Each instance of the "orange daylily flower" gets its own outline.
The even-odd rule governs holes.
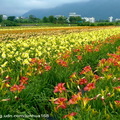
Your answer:
[[[74,116],[78,113],[75,112],[73,112],[69,114],[63,116],[63,118],[68,118],[69,120],[73,120],[73,116]]]
[[[118,107],[120,107],[120,101],[119,100],[115,100],[117,101],[114,101],[115,105]]]
[[[76,72],[74,72],[71,76],[70,74],[70,78],[76,78]]]
[[[87,66],[82,69],[86,72],[89,72],[91,69],[91,67],[89,66]]]
[[[24,88],[25,90],[25,86],[23,84],[17,85],[16,84],[14,85],[10,88],[10,91],[15,92],[15,91],[19,91],[19,92],[23,90]]]
[[[20,83],[21,84],[29,84],[25,81],[29,80],[29,78],[23,76],[22,78],[21,76]]]
[[[84,87],[84,91],[90,91],[90,90],[95,88],[95,83],[89,83]]]
[[[37,62],[37,59],[35,58],[31,58],[31,59],[30,63],[33,64]]]
[[[77,56],[76,56],[78,60],[81,60],[82,58],[83,57],[79,55]]]
[[[77,93],[79,94],[72,95],[72,98],[68,101],[68,105],[73,104],[77,104],[78,101],[81,100],[81,92]]]
[[[65,109],[67,106],[65,102],[66,101],[68,100],[65,98],[58,98],[53,102],[58,105],[55,109],[58,110],[60,108]]]
[[[81,85],[88,83],[86,82],[88,82],[87,79],[83,78],[81,79],[80,79],[76,82]]]
[[[67,62],[61,59],[60,59],[56,61],[58,64],[64,67],[67,67],[68,66]]]
[[[61,93],[67,89],[64,87],[65,83],[58,83],[58,85],[54,87],[55,89],[54,88],[54,93],[59,92]]]
[[[46,71],[49,71],[51,68],[51,66],[48,66],[48,65],[44,67]]]
[[[21,90],[25,89],[25,86],[22,84],[21,83],[18,87],[18,91],[23,91]]]
[[[82,98],[83,106],[85,107],[90,100],[93,100],[90,98]]]
[[[85,66],[87,67],[84,67],[82,71],[81,70],[80,74],[84,74],[92,70],[93,69],[89,66]]]
[[[116,87],[114,87],[114,89],[120,92],[120,86]]]
[[[10,91],[14,92],[18,90],[19,88],[19,86],[15,84],[16,85],[13,85],[10,89]]]

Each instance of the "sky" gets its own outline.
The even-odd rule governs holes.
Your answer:
[[[52,8],[66,3],[79,2],[87,2],[91,0],[0,0],[0,14],[5,14],[9,16],[11,15],[20,16],[21,16],[28,11],[32,9],[36,9],[47,8]]]

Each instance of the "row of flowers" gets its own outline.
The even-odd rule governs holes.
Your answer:
[[[118,33],[120,33],[120,28],[114,28],[112,29],[108,29],[88,32],[76,33],[65,34],[58,36],[52,35],[54,36],[48,36],[34,37],[30,39],[26,39],[25,41],[19,39],[10,41],[11,40],[0,42],[1,49],[0,54],[0,77],[1,102],[6,101],[10,101],[12,100],[10,96],[11,94],[14,96],[14,100],[20,100],[19,96],[29,84],[31,77],[38,76],[45,73],[49,73],[50,71],[55,72],[55,71],[60,72],[59,69],[65,69],[69,71],[71,70],[69,67],[81,64],[85,60],[84,57],[90,53],[98,53],[106,43],[112,45],[120,38]],[[99,109],[94,106],[98,103],[103,104],[105,107],[108,103],[109,108],[116,111],[115,107],[119,107],[120,105],[119,97],[115,98],[115,95],[119,96],[120,87],[119,86],[120,75],[118,74],[120,70],[120,45],[114,54],[112,53],[107,53],[108,57],[100,60],[98,64],[94,69],[89,65],[85,66],[78,72],[74,72],[64,81],[58,84],[56,80],[53,82],[57,84],[54,89],[54,97],[50,100],[54,107],[53,106],[55,112],[60,112],[65,108],[65,114],[63,110],[62,116],[64,114],[63,118],[68,118],[71,120],[73,119],[73,116],[79,115],[79,109],[84,110],[95,111],[93,112],[99,113]],[[74,109],[74,105],[77,110],[71,111]],[[96,101],[96,104],[93,103]],[[77,108],[75,105],[78,105]]]
[[[119,93],[120,89],[119,83],[120,79],[119,71],[120,73],[120,45],[117,49],[116,53],[112,54],[108,53],[108,59],[104,59],[104,58],[100,60],[98,66],[97,66],[95,71],[94,72],[89,64],[89,66],[85,66],[79,73],[74,72],[69,78],[69,81],[65,83],[59,83],[54,87],[54,91],[53,91],[56,98],[51,98],[51,100],[50,100],[54,106],[55,113],[56,112],[62,110],[60,109],[70,109],[69,105],[74,105],[78,104],[79,108],[80,109],[76,112],[70,110],[68,110],[69,112],[68,114],[63,116],[63,118],[68,118],[71,120],[75,117],[72,116],[76,116],[81,110],[85,108],[87,109],[91,106],[98,112],[96,107],[92,105],[92,102],[89,103],[89,101],[93,101],[101,102],[96,100],[101,99],[102,103],[104,106],[105,107],[106,105],[110,107],[111,110],[119,109],[120,105],[120,97],[116,98],[116,97]],[[112,83],[111,84],[111,85],[108,84]],[[98,86],[101,85],[103,86]],[[71,95],[72,93],[72,97]]]

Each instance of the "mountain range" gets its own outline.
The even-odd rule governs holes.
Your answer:
[[[81,15],[81,17],[94,17],[98,20],[103,19],[108,19],[108,17],[113,16],[115,18],[120,18],[120,0],[91,0],[87,2],[78,2],[66,4],[64,4],[60,6],[55,7],[55,8],[39,9],[34,9],[29,11],[22,16],[27,17],[30,15],[33,15],[39,18],[43,18],[45,16],[47,17],[51,15],[63,15],[67,17],[68,17],[69,13],[72,12],[76,12],[76,13]]]

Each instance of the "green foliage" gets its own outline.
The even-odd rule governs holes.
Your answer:
[[[81,26],[110,26],[119,25],[112,22],[97,22],[93,23],[87,22],[82,22],[84,23],[79,23],[76,25]]]
[[[0,15],[0,24],[2,21],[2,15]]]
[[[13,21],[5,20],[2,22],[2,26],[19,26],[19,24]]]
[[[42,23],[48,23],[49,21],[50,20],[46,17],[43,17],[42,21],[44,22]]]
[[[56,18],[55,17],[51,15],[51,16],[48,17],[48,21],[51,23],[56,23]]]
[[[67,18],[62,16],[60,17],[58,17],[57,22],[58,23],[63,24],[67,22]]]
[[[51,44],[47,47],[48,49],[45,56],[36,57],[37,49],[38,47],[42,48],[37,52],[43,51],[43,46],[48,42],[44,41],[41,45],[42,41],[45,37],[45,35],[43,39],[36,39],[36,42],[40,41],[40,44],[36,45],[35,40],[31,46],[26,46],[35,39],[32,35],[32,39],[29,39],[29,41],[19,46],[21,41],[18,38],[15,42],[15,46],[10,43],[14,42],[8,37],[6,44],[2,46],[1,58],[1,63],[6,62],[4,61],[9,61],[6,66],[2,64],[0,68],[1,73],[0,76],[1,101],[0,102],[0,114],[5,115],[9,114],[12,115],[43,115],[48,114],[52,118],[56,120],[62,120],[63,115],[67,114],[73,111],[79,113],[74,118],[77,120],[81,119],[82,120],[94,120],[98,119],[101,120],[106,119],[104,120],[116,119],[116,120],[120,118],[119,114],[120,110],[115,107],[114,101],[119,99],[119,91],[114,91],[112,87],[119,85],[119,80],[116,79],[119,77],[119,70],[120,72],[119,66],[112,66],[108,71],[102,72],[101,71],[105,66],[99,66],[100,60],[104,58],[105,59],[109,59],[108,53],[114,55],[117,59],[116,55],[120,53],[120,52],[116,53],[120,44],[120,40],[112,37],[102,41],[101,39],[97,41],[88,41],[87,44],[83,42],[83,43],[78,45],[74,47],[69,51],[64,50],[58,54],[54,49],[49,53],[49,49],[53,45]],[[69,101],[70,97],[78,92],[82,92],[82,97],[86,97],[93,98],[92,100],[89,100],[84,107],[81,99],[77,104],[68,105],[66,109],[59,109],[58,111],[54,111],[54,104],[50,103],[51,98],[61,97],[65,96]],[[78,85],[77,82],[75,82],[82,78],[86,78],[90,83],[91,81],[95,82],[96,88],[89,91],[83,91],[84,85]],[[12,92],[10,89],[13,85],[18,83],[22,76],[27,76],[28,80],[25,84],[25,89],[19,92],[17,91]],[[52,93],[56,85],[61,82],[64,83],[67,90],[62,94],[56,93]],[[26,55],[30,55],[33,61],[26,61],[30,64],[21,64],[22,61]],[[82,75],[80,73],[86,65],[91,66],[92,70]],[[58,44],[58,50],[60,45],[61,39],[66,40],[60,36],[55,45],[56,47]],[[52,66],[52,69],[43,71],[44,66],[49,65]],[[74,39],[75,43],[77,38],[78,40],[80,36],[74,38],[74,36],[68,36],[67,39]],[[38,119],[45,120],[48,118],[44,118],[24,118],[30,120]],[[53,41],[53,37],[46,36],[46,39]],[[70,75],[75,72],[77,73],[75,77],[71,78]],[[99,75],[100,79],[95,80],[94,75]],[[17,56],[24,57],[20,60],[16,61]],[[74,41],[69,41],[69,45],[74,45]],[[8,58],[9,52],[15,53],[10,57]],[[11,80],[9,80],[4,76],[11,76]],[[25,54],[21,54],[20,49],[24,50]],[[26,54],[30,49],[32,52],[31,54]],[[78,56],[82,56],[82,59],[78,59]],[[106,100],[102,100],[102,96],[104,96]],[[56,57],[52,59],[55,53]],[[25,38],[21,40],[25,42]],[[7,52],[7,54],[3,54],[3,52]],[[99,94],[102,94],[97,97],[95,97]],[[61,58],[62,59],[65,60],[61,62]],[[110,65],[110,58],[108,65]],[[6,21],[7,23],[12,21]],[[67,63],[67,66],[63,66]],[[6,85],[10,83],[10,86]],[[8,118],[11,120],[14,118]],[[60,61],[56,60],[58,58]],[[114,70],[111,72],[112,68]],[[78,90],[78,86],[80,87]],[[6,45],[8,48],[7,50]],[[73,99],[76,100],[77,98]]]
[[[70,16],[69,19],[70,23],[77,23],[78,21],[82,21],[82,18],[78,16],[79,17]]]
[[[16,20],[15,19],[15,16],[9,16],[7,19],[7,20],[12,21]]]

